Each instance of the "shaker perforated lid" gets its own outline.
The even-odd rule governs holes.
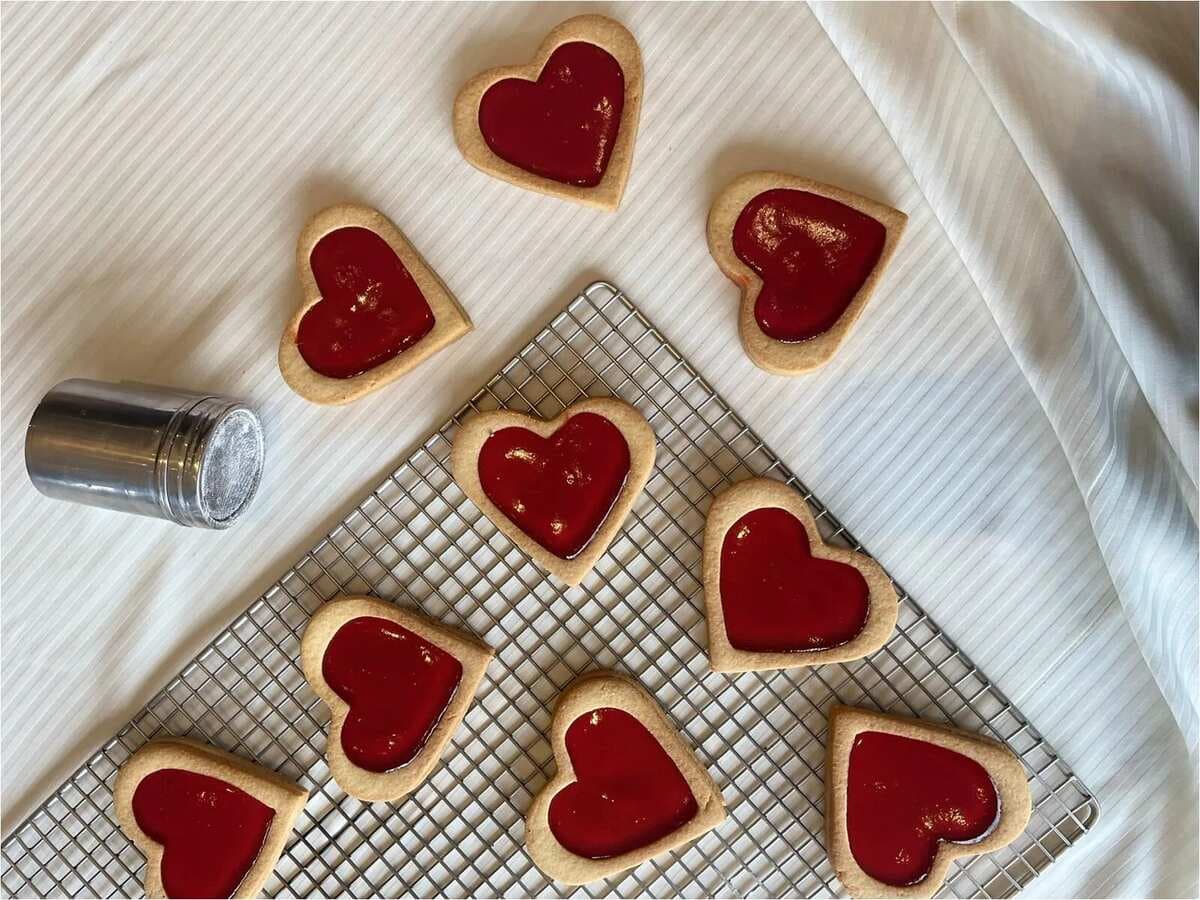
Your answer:
[[[26,465],[35,487],[49,497],[166,519],[185,525],[212,528],[227,528],[243,513],[257,491],[264,463],[264,438],[260,421],[252,409],[231,398],[148,385],[72,379],[56,386],[42,400],[31,419],[26,438]]]

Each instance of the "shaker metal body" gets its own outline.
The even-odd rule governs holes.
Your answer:
[[[226,397],[127,382],[116,383],[73,378],[56,386],[44,397],[31,418],[26,435],[25,452],[27,470],[37,490],[50,497],[209,528],[230,526],[256,493],[264,457],[262,428],[256,414],[244,404]]]

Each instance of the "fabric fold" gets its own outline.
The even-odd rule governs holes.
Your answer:
[[[1196,409],[1195,204],[1159,192],[1142,194],[1121,179],[1154,152],[1174,154],[1173,172],[1196,172],[1195,114],[1177,102],[1188,92],[1166,90],[1178,78],[1152,66],[1106,66],[1102,41],[1081,40],[1091,55],[1071,54],[1060,44],[1042,45],[1054,32],[1027,22],[995,21],[1026,16],[1018,8],[985,4],[968,8],[816,6],[815,13],[873,104],[969,272],[1054,429],[1083,497],[1101,551],[1135,637],[1193,755],[1200,735],[1198,700],[1197,530],[1195,517]],[[1091,8],[1070,13],[1071,28],[1112,31],[1111,13]],[[1082,184],[1112,183],[1115,196],[1090,197]],[[1010,60],[1014,30],[1035,33]],[[1146,131],[1140,139],[1112,140],[1107,129]],[[1017,116],[1004,97],[1021,96],[1024,111]],[[1138,230],[1137,222],[1160,222],[1160,232]],[[1116,256],[1100,237],[1116,234]],[[1040,100],[1027,102],[1040,86]]]

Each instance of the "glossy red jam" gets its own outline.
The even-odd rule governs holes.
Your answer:
[[[508,518],[550,552],[566,560],[575,557],[596,534],[620,494],[630,471],[630,449],[621,431],[607,419],[595,413],[585,412],[574,415],[547,439],[521,427],[504,428],[489,436],[481,448],[478,469],[484,493]]]
[[[856,737],[850,751],[847,792],[847,825],[850,849],[859,866],[870,876],[889,885],[904,886],[923,880],[932,866],[939,840],[966,843],[983,838],[994,828],[999,814],[999,800],[995,786],[984,767],[966,756],[928,742],[867,730]]]
[[[161,869],[164,892],[170,898],[227,898],[234,894],[261,851],[274,816],[274,810],[240,789],[224,781],[205,775],[178,769],[162,769],[145,776],[134,791],[132,809],[137,824],[150,838],[164,848]]]
[[[646,846],[680,828],[696,815],[699,807],[689,786],[672,759],[640,721],[627,712],[613,708],[600,708],[579,716],[567,729],[565,742],[576,779],[552,798],[549,809],[549,829],[569,852],[591,859],[609,858]]]
[[[742,210],[733,229],[733,247],[737,256],[761,277],[763,284],[755,305],[755,318],[764,333],[778,341],[795,342],[811,339],[830,329],[845,311],[880,259],[887,232],[880,222],[844,204],[810,192],[786,189],[772,189],[755,196]]]
[[[455,657],[387,618],[364,616],[350,620],[340,627],[328,645],[322,663],[323,679],[351,707],[342,728],[341,743],[346,755],[356,766],[374,772],[385,772],[407,764],[419,753],[449,704],[462,677],[462,665]]]
[[[824,649],[846,643],[862,632],[869,612],[869,587],[859,570],[843,563],[812,557],[808,533],[800,520],[781,508],[760,508],[743,515],[726,532],[721,551],[720,595],[728,640],[737,649],[759,652],[801,651]]]
[[[296,340],[300,354],[312,369],[330,378],[351,378],[390,360],[422,339],[434,326],[434,315],[421,290],[390,245],[380,236],[367,228],[347,227],[329,232],[315,244],[309,260],[321,299],[302,316]]]
[[[551,55],[536,82],[511,77],[494,83],[482,96],[478,117],[481,134],[492,151],[507,162],[540,176],[571,185],[591,187],[599,183],[607,167],[615,143],[623,109],[625,85],[621,66],[608,52],[589,42],[574,42],[561,45]]]

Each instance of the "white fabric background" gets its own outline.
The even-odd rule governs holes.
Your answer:
[[[1041,897],[1197,894],[1196,734],[1196,236],[1196,7],[601,5],[635,32],[646,56],[647,95],[631,181],[622,209],[610,216],[511,188],[467,167],[453,146],[448,113],[457,86],[480,68],[524,59],[551,26],[584,5],[88,6],[5,4],[2,14],[2,249],[3,806],[6,830],[134,712],[190,655],[259,593],[583,284],[602,275],[620,284],[1033,721],[1101,798],[1097,829],[1030,888]],[[269,433],[267,480],[247,519],[227,533],[193,531],[45,500],[30,487],[21,462],[24,424],[43,391],[67,376],[127,378],[232,392],[262,410]],[[702,227],[712,195],[736,173],[765,166],[791,170],[856,189],[907,210],[911,226],[884,286],[842,352],[822,371],[795,381],[761,374],[739,352],[734,290],[707,256]],[[345,409],[317,409],[290,394],[275,369],[276,338],[298,295],[292,247],[304,219],[326,204],[348,199],[375,204],[401,226],[471,312],[478,330],[398,385]]]

